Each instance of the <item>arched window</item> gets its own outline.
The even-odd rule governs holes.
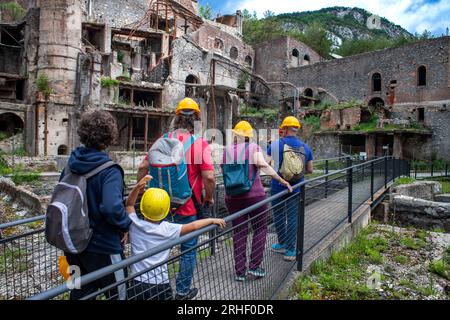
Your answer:
[[[214,48],[221,51],[223,50],[223,47],[224,45],[222,40],[218,38],[216,38],[214,42]]]
[[[380,73],[374,73],[372,76],[372,92],[381,92],[382,84],[382,78]]]
[[[185,96],[188,97],[195,97],[196,87],[191,84],[199,84],[199,81],[197,77],[191,74],[187,76],[185,80],[186,87],[185,88]]]
[[[418,69],[417,74],[417,78],[418,80],[417,85],[420,86],[426,86],[427,80],[427,71],[425,66],[420,66]]]
[[[313,90],[310,88],[308,88],[304,90],[304,96],[311,97],[313,97]]]
[[[13,113],[8,112],[6,113],[0,114],[0,133],[7,138],[8,138],[19,133],[23,131],[24,127],[24,123],[23,121],[20,117]]]
[[[291,55],[292,53],[291,58],[290,67],[294,67],[293,68],[301,66],[300,65],[300,54],[298,50],[299,49],[293,49]]]
[[[245,61],[246,64],[250,67],[252,67],[252,60],[251,56],[246,56]]]
[[[68,147],[65,145],[60,145],[58,148],[57,153],[58,151],[58,155],[68,155]]]
[[[307,53],[305,56],[304,54],[304,63],[305,65],[309,65],[310,63],[310,57]]]
[[[368,105],[373,107],[378,108],[383,107],[385,104],[384,100],[380,98],[377,97],[372,99],[368,102]]]
[[[238,57],[238,53],[239,55],[238,49],[236,47],[232,47],[230,50],[230,57],[233,59],[237,59]]]

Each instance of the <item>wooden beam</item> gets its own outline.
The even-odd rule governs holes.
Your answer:
[[[147,151],[148,143],[148,123],[149,117],[147,112],[145,115],[144,133],[144,151]]]

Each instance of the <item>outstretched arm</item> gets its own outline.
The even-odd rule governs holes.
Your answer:
[[[256,152],[254,156],[255,157],[254,161],[255,165],[265,173],[272,177],[273,179],[278,181],[281,184],[288,188],[290,193],[293,190],[290,184],[277,174],[277,173],[266,161],[262,152]]]
[[[198,220],[188,224],[183,225],[181,231],[180,235],[182,236],[210,225],[213,224],[219,225],[220,229],[221,227],[222,229],[226,227],[226,222],[222,219],[217,219],[212,218],[208,219],[204,219]]]

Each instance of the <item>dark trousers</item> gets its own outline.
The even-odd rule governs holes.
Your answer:
[[[92,253],[88,252],[84,252],[80,254],[74,254],[66,253],[67,261],[69,265],[78,267],[80,271],[80,277],[102,268],[119,262],[124,258],[122,254],[113,255]],[[120,270],[85,285],[78,289],[73,289],[70,293],[70,300],[78,300],[125,278],[127,273],[125,269],[120,269]],[[126,300],[126,284],[124,283],[105,292],[104,293],[107,299]]]
[[[251,254],[250,253],[249,269],[253,270],[259,267],[263,260],[264,251],[267,233],[267,214],[268,206],[265,205],[253,211],[234,220],[232,224],[235,228],[233,232],[233,248],[235,263],[235,271],[237,275],[243,275],[246,273],[247,257],[247,240],[249,231],[248,226],[250,222],[253,232]],[[229,212],[232,214],[250,206],[265,200],[266,196],[249,198],[244,201],[237,201],[231,198],[226,198],[226,204]]]
[[[173,294],[172,289],[169,283],[165,284],[150,284],[134,280],[130,283],[132,284],[128,290],[128,296],[130,300],[173,300]]]

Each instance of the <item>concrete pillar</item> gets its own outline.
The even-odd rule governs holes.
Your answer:
[[[106,54],[110,54],[111,52],[111,45],[112,37],[111,30],[110,26],[106,25],[104,29],[103,41],[101,50]]]
[[[394,134],[393,154],[394,157],[399,158],[403,158],[403,137],[399,134]]]
[[[161,49],[162,57],[167,57],[169,54],[169,35],[167,34],[163,34],[162,37]]]
[[[367,155],[368,160],[369,159],[373,158],[376,154],[376,149],[375,151],[376,145],[376,136],[374,135],[368,135],[366,136],[365,147],[365,151]]]

